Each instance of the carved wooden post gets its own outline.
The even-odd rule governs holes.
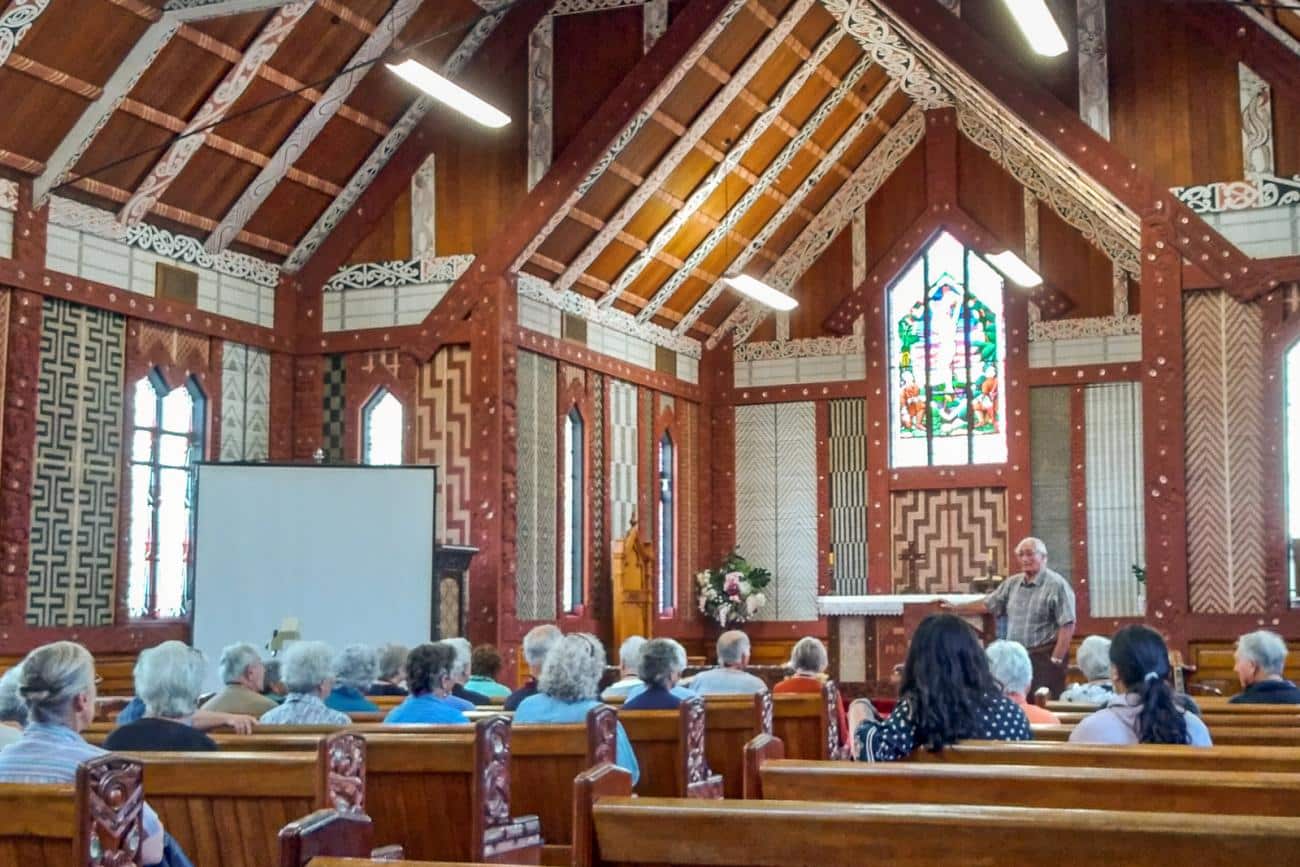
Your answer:
[[[679,772],[684,782],[683,790],[686,797],[715,799],[723,797],[722,776],[711,773],[705,753],[705,738],[706,718],[704,700],[698,696],[682,701],[679,710]]]
[[[773,698],[770,690],[764,690],[754,695],[754,707],[756,718],[756,727],[760,733],[771,735],[773,731]]]
[[[590,710],[587,715],[587,763],[590,768],[602,763],[617,764],[617,717],[613,708],[602,705]]]
[[[332,734],[321,740],[318,748],[317,771],[320,776],[317,787],[317,807],[336,809],[340,813],[365,813],[366,744],[362,735],[341,731]]]
[[[109,754],[84,763],[77,770],[76,795],[76,815],[80,823],[74,842],[75,849],[88,867],[112,867],[139,863],[140,852],[144,837],[142,818],[144,799],[142,787],[143,767],[140,762]]]

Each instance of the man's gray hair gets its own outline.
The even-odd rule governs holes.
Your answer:
[[[7,670],[0,680],[0,722],[16,722],[22,726],[26,725],[28,718],[27,706],[19,694],[19,687],[22,674],[22,664],[20,663]]]
[[[523,638],[523,652],[525,660],[529,665],[536,667],[541,666],[550,650],[559,642],[563,635],[559,628],[551,624],[543,624],[530,629]]]
[[[1237,650],[1245,657],[1255,663],[1268,675],[1280,675],[1284,672],[1288,650],[1285,641],[1277,634],[1271,631],[1262,629],[1240,636],[1237,642]]]
[[[1032,681],[1033,674],[1031,661],[1025,647],[1017,642],[1005,640],[996,640],[986,648],[986,654],[992,676],[1001,686],[1005,694],[1026,694]]]
[[[298,641],[288,647],[284,652],[282,666],[282,679],[288,691],[297,694],[314,692],[324,683],[332,677],[334,652],[327,643],[319,641]]]
[[[1026,547],[1031,547],[1040,555],[1046,557],[1048,553],[1045,543],[1041,539],[1034,537],[1026,537],[1016,544],[1014,551],[1018,553],[1022,549]]]
[[[200,652],[180,641],[170,640],[142,652],[134,673],[135,694],[144,702],[146,716],[180,720],[193,714],[201,691],[205,673],[205,662]]]
[[[244,676],[249,666],[261,661],[260,654],[253,645],[241,642],[223,648],[219,662],[220,675],[224,684],[237,684]]]
[[[335,679],[338,684],[355,689],[363,693],[374,681],[378,667],[377,655],[372,647],[362,644],[354,644],[346,647],[335,657],[333,670]]]
[[[442,643],[452,648],[455,653],[455,660],[451,675],[455,680],[468,675],[470,669],[472,657],[472,646],[466,638],[460,637],[442,639]]]
[[[599,683],[604,671],[606,657],[604,647],[596,636],[585,633],[571,633],[562,637],[546,656],[538,680],[538,691],[563,701],[572,702],[597,698]]]
[[[638,672],[639,677],[648,685],[669,688],[672,677],[681,673],[683,666],[678,654],[677,642],[664,638],[655,638],[641,644]]]
[[[393,682],[397,680],[409,654],[409,648],[401,644],[395,643],[387,643],[380,647],[378,653],[378,668],[377,679]]]
[[[1077,663],[1085,678],[1089,681],[1103,680],[1109,678],[1110,666],[1110,653],[1111,639],[1100,635],[1091,635],[1084,638],[1077,650],[1076,657]]]
[[[643,647],[646,643],[646,639],[639,635],[632,635],[623,641],[619,650],[619,659],[621,668],[632,671],[638,670]]]
[[[750,640],[744,632],[739,630],[730,630],[721,634],[717,641],[717,658],[720,665],[739,665],[750,652]]]
[[[95,672],[93,655],[81,645],[70,641],[58,641],[36,648],[23,660],[18,690],[27,706],[30,722],[67,724],[70,720],[72,702],[76,696],[93,688]]]
[[[794,646],[791,654],[790,665],[795,671],[819,674],[826,670],[829,664],[827,651],[825,646],[817,637],[805,636],[798,641]]]

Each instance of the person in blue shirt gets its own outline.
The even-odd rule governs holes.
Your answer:
[[[455,650],[443,643],[424,643],[411,650],[406,662],[407,684],[410,694],[404,701],[388,713],[383,722],[392,724],[411,723],[454,724],[469,723],[468,719],[451,701],[452,673],[456,660]]]
[[[658,638],[645,642],[641,649],[638,673],[645,686],[634,697],[627,699],[622,708],[626,710],[673,710],[680,706],[682,698],[672,692],[678,681],[684,666],[679,658],[676,643],[670,639]],[[694,696],[692,692],[683,690],[687,696]]]
[[[502,667],[502,659],[499,651],[492,644],[482,644],[472,649],[470,677],[465,685],[467,690],[484,695],[491,699],[505,699],[512,693],[511,688],[496,681]]]
[[[374,680],[378,671],[377,655],[373,648],[362,644],[353,644],[344,648],[334,659],[334,682],[332,690],[325,700],[325,705],[329,708],[346,713],[363,712],[377,712],[380,708],[365,697],[365,692]]]
[[[606,660],[605,650],[599,639],[587,633],[573,633],[564,636],[547,654],[538,681],[538,693],[519,703],[513,719],[514,724],[537,723],[583,723],[590,709],[599,706],[599,683],[604,671]],[[630,742],[621,723],[617,726],[616,763],[631,774],[633,785],[639,780],[639,766]]]

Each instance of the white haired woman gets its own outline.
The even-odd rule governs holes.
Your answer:
[[[773,689],[774,694],[820,693],[826,677],[825,672],[829,665],[828,654],[825,646],[817,637],[805,636],[795,643],[792,649],[789,665],[794,673],[776,685]],[[843,746],[849,744],[850,731],[843,696],[839,696],[838,703],[839,732]]]
[[[326,707],[345,713],[366,712],[378,712],[379,707],[365,697],[365,690],[374,682],[378,669],[377,655],[371,646],[360,644],[346,646],[335,658],[333,671],[334,677],[333,689],[325,700]]]
[[[695,691],[682,684],[680,675],[688,665],[688,657],[684,647],[674,639],[668,638],[654,639],[666,642],[673,649],[675,660],[675,667],[678,673],[678,677],[669,689],[669,693],[679,701],[698,696]],[[636,699],[647,690],[647,683],[643,682],[627,692],[624,707],[627,707],[627,703]]]
[[[387,643],[380,647],[377,654],[378,662],[378,674],[375,680],[366,691],[367,696],[406,696],[408,692],[404,685],[406,678],[405,665],[410,649],[404,645],[396,643]]]
[[[586,633],[573,633],[564,636],[547,654],[538,681],[538,693],[522,701],[515,712],[514,723],[580,723],[585,721],[587,712],[601,704],[598,698],[600,679],[604,671],[606,659],[604,647],[598,638]],[[630,772],[634,786],[639,779],[639,766],[629,739],[620,722],[617,727],[616,764]]]
[[[1110,653],[1111,639],[1100,635],[1091,635],[1084,638],[1076,653],[1077,663],[1087,682],[1071,685],[1060,694],[1059,700],[1066,702],[1104,706],[1108,704],[1115,694],[1110,675]]]
[[[627,699],[622,708],[628,710],[671,710],[679,707],[683,698],[672,692],[680,678],[685,662],[678,654],[676,642],[662,637],[643,642],[639,649],[638,680],[645,685],[635,696]]]
[[[1026,695],[1033,677],[1032,663],[1026,649],[1016,641],[999,640],[991,643],[985,650],[993,678],[1000,686],[1004,695],[1018,704],[1031,724],[1058,725],[1062,722],[1054,713],[1030,703]]]
[[[452,703],[462,710],[469,710],[477,706],[490,704],[491,700],[488,696],[467,688],[466,684],[470,678],[472,662],[472,647],[469,641],[462,637],[452,637],[439,642],[451,648],[456,653],[452,674],[453,687],[451,694]]]
[[[264,724],[297,725],[348,725],[351,721],[347,714],[327,708],[323,699],[330,694],[333,684],[333,652],[327,643],[316,641],[295,642],[283,653],[282,676],[289,693],[282,704],[264,714],[259,720]]]
[[[18,690],[27,706],[29,721],[20,739],[0,752],[0,782],[33,783],[74,783],[80,763],[105,755],[107,751],[87,743],[79,734],[94,720],[97,691],[93,657],[84,647],[73,642],[61,641],[39,647],[30,653],[23,661]],[[147,865],[162,864],[164,857],[164,831],[156,813],[146,804],[143,810],[144,840],[141,847],[141,861]]]
[[[142,652],[135,670],[135,693],[145,703],[145,717],[118,727],[104,741],[105,748],[114,751],[215,751],[218,747],[209,736],[193,728],[190,721],[195,711],[204,676],[204,661],[200,652],[179,641],[168,641]]]

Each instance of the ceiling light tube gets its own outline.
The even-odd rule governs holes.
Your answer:
[[[1004,0],[1005,5],[1015,20],[1025,38],[1036,53],[1048,57],[1056,57],[1066,52],[1068,48],[1066,41],[1044,0]]]
[[[742,274],[724,278],[730,285],[742,294],[759,303],[778,311],[788,311],[794,309],[798,302],[792,297],[748,275]]]
[[[1012,251],[1008,250],[987,257],[988,261],[1013,283],[1022,288],[1031,289],[1041,285],[1043,281],[1042,277]]]
[[[408,59],[399,64],[386,64],[388,69],[437,100],[461,113],[480,124],[492,128],[500,128],[510,124],[510,117],[498,109],[416,60]]]

